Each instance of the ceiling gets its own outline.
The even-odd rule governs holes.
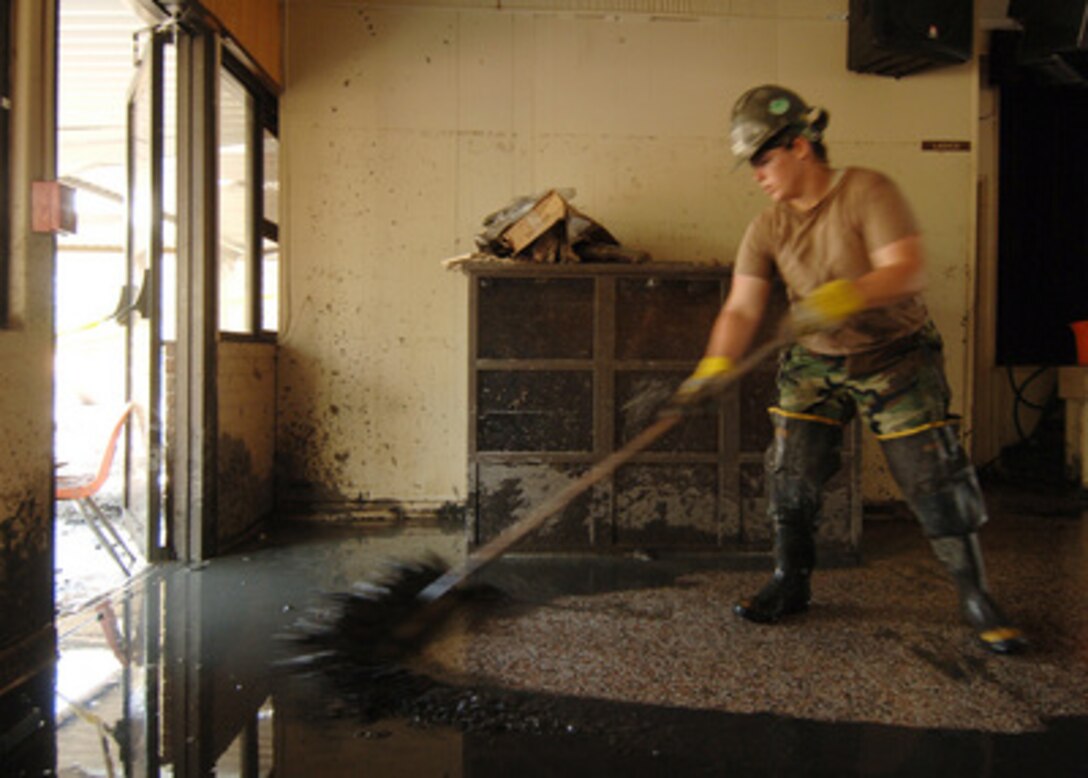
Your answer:
[[[77,185],[78,235],[65,237],[61,244],[119,248],[124,239],[122,200],[125,189],[125,146],[127,97],[135,70],[136,34],[147,26],[126,0],[59,0],[58,106],[58,171],[61,178]]]
[[[70,251],[87,248],[120,252],[126,237],[125,220],[127,107],[137,72],[137,61],[151,34],[150,19],[137,12],[137,0],[59,0],[58,177],[76,188],[78,234],[61,238],[60,248]],[[244,224],[244,202],[230,195],[244,187],[245,151],[244,143],[247,114],[245,98],[223,92],[218,117],[222,141],[219,151],[220,181],[224,208],[228,210],[221,228],[225,234],[234,224]],[[172,123],[175,78],[165,77],[166,141],[168,157],[173,140]],[[171,211],[172,165],[165,165],[167,209]],[[166,47],[166,69],[173,60],[173,47]],[[170,240],[168,213],[166,238]],[[223,234],[224,243],[230,243],[230,236]]]
[[[134,35],[148,25],[135,14],[127,0],[60,0],[59,27],[59,68],[60,80],[59,123],[62,130],[81,130],[108,127],[123,127],[125,97],[133,75],[135,54]]]

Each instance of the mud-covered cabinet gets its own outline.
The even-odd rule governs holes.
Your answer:
[[[469,511],[471,542],[484,543],[640,432],[701,357],[709,331],[730,284],[727,268],[666,263],[642,265],[519,265],[479,262],[465,266],[470,280],[470,348]],[[711,406],[698,411],[557,514],[516,548],[523,551],[646,551],[763,550],[771,544],[763,482],[763,455],[772,433],[766,410],[773,400],[775,365],[771,362],[752,372]],[[850,553],[858,547],[860,523],[856,429],[850,428],[843,468],[828,489],[819,541],[822,547]],[[777,300],[767,321],[774,322],[784,305]]]

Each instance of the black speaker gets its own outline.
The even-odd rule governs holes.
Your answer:
[[[973,52],[974,22],[973,0],[850,0],[849,7],[847,67],[850,71],[898,77],[938,67],[962,63],[970,60]]]

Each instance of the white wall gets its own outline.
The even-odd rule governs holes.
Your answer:
[[[895,176],[913,203],[925,232],[931,264],[929,303],[948,344],[949,371],[959,413],[964,411],[974,247],[975,152],[922,152],[922,140],[973,140],[977,130],[977,72],[971,64],[900,79],[854,74],[846,70],[846,0],[708,3],[641,0],[544,4],[569,10],[498,9],[471,2],[404,2],[373,5],[347,0],[287,0],[285,94],[281,102],[287,319],[279,368],[279,448],[293,498],[343,501],[390,498],[416,504],[465,498],[467,314],[465,278],[442,269],[440,260],[470,250],[483,217],[516,196],[563,185],[577,189],[576,205],[610,229],[627,246],[648,250],[656,259],[730,263],[745,224],[766,202],[743,169],[733,173],[726,138],[730,105],[744,89],[764,81],[786,84],[832,113],[827,139],[834,165],[869,164]],[[867,500],[894,496],[869,449],[864,480]]]

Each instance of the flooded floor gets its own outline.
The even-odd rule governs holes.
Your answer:
[[[1081,495],[1003,488],[989,493],[992,521],[981,533],[993,591],[1033,641],[1030,653],[1012,658],[986,654],[959,620],[954,592],[914,523],[897,519],[866,522],[861,564],[817,571],[812,610],[782,625],[758,626],[737,620],[729,610],[734,599],[761,586],[770,570],[767,558],[681,559],[508,556],[483,571],[408,662],[368,667],[366,650],[298,661],[322,646],[298,640],[334,617],[337,602],[324,596],[379,577],[388,559],[419,559],[424,548],[450,561],[464,553],[462,534],[440,528],[366,531],[296,526],[274,530],[247,548],[199,568],[167,567],[144,574],[116,596],[58,622],[65,690],[78,678],[85,687],[60,700],[53,734],[59,775],[418,776],[700,775],[809,776],[1088,776],[1088,529]]]

